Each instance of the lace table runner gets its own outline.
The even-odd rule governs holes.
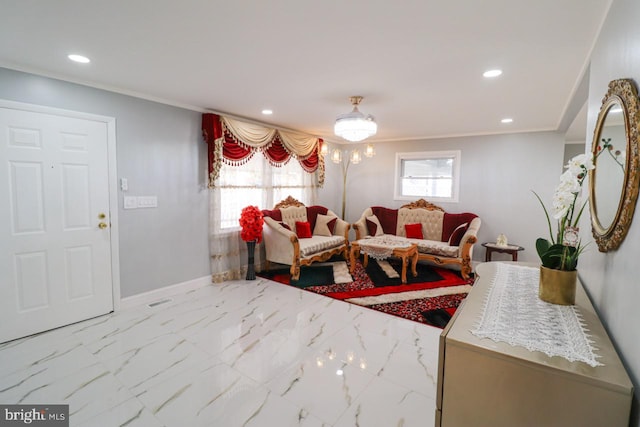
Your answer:
[[[383,235],[381,236],[373,237],[359,240],[358,243],[362,252],[375,259],[379,260],[383,260],[390,257],[392,254],[394,249],[408,247],[412,244],[404,238],[392,235]]]
[[[470,332],[478,337],[491,339],[497,342],[505,342],[514,346],[520,346],[532,351],[539,351],[551,356],[560,356],[572,362],[579,361],[586,363],[593,367],[603,365],[597,360],[592,343],[587,334],[580,314],[575,306],[565,306],[550,304],[540,300],[538,296],[539,276],[539,269],[535,268],[505,264],[496,264],[497,271],[489,290],[480,320]]]

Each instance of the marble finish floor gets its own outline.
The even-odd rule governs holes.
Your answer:
[[[152,307],[141,305],[30,337],[0,345],[0,403],[46,404],[65,403],[70,405],[70,425],[75,426],[306,426],[429,426],[434,425],[438,343],[441,330],[259,278],[254,281],[235,281],[212,285],[169,297],[172,301]]]

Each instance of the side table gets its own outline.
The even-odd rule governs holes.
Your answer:
[[[481,245],[486,248],[485,262],[491,261],[493,251],[494,252],[511,254],[513,262],[518,260],[518,252],[524,250],[524,248],[520,246],[516,245],[512,245],[500,246],[493,242],[486,242]]]

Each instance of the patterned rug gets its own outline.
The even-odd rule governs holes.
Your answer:
[[[417,263],[417,278],[407,271],[407,284],[402,284],[400,279],[401,265],[400,260],[380,261],[370,259],[366,270],[360,260],[356,261],[354,275],[350,276],[347,262],[339,260],[302,267],[299,281],[292,281],[288,268],[276,269],[266,272],[257,273],[259,276],[285,284],[302,288],[309,291],[422,323],[443,328],[471,289],[473,279],[464,280],[457,271]]]

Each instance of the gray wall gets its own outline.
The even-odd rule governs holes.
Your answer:
[[[510,242],[525,247],[525,251],[519,254],[519,260],[538,262],[534,241],[539,237],[548,237],[548,229],[543,210],[531,190],[536,191],[550,208],[553,192],[559,183],[564,153],[564,136],[554,132],[531,133],[454,138],[434,140],[375,143],[376,156],[351,166],[348,173],[347,188],[346,221],[355,222],[367,207],[374,205],[398,207],[408,202],[393,200],[394,190],[395,156],[397,152],[414,152],[436,150],[461,150],[461,177],[459,202],[439,204],[447,211],[455,213],[472,212],[480,216],[483,221],[478,237],[479,242],[494,241],[500,233],[505,234]],[[325,188],[319,192],[320,204],[325,204],[337,213],[341,211],[342,177],[339,165],[335,165],[327,157]],[[484,261],[484,248],[477,245],[473,255],[475,261]],[[494,260],[511,258],[504,254],[494,254]]]
[[[640,311],[637,306],[640,299],[640,285],[636,269],[640,253],[640,209],[636,206],[635,216],[628,234],[619,249],[605,254],[599,252],[593,243],[580,259],[579,273],[627,368],[636,389],[631,426],[640,426],[638,389],[640,391]],[[609,81],[620,78],[630,78],[635,79],[636,85],[640,84],[640,27],[637,22],[640,15],[640,3],[636,0],[614,0],[597,41],[591,59],[587,136],[593,134],[602,98],[606,94]],[[581,227],[583,240],[592,240],[588,215]],[[587,150],[591,149],[591,138],[587,142]]]
[[[123,210],[123,193],[118,188],[120,271],[121,296],[125,297],[209,275],[210,271],[208,241],[208,194],[205,189],[206,163],[206,146],[202,141],[200,129],[201,113],[182,109],[98,89],[0,68],[0,98],[10,100],[114,117],[116,121],[117,155],[117,176],[127,178],[129,185],[127,195],[136,196],[157,195],[159,207],[152,209]]]

